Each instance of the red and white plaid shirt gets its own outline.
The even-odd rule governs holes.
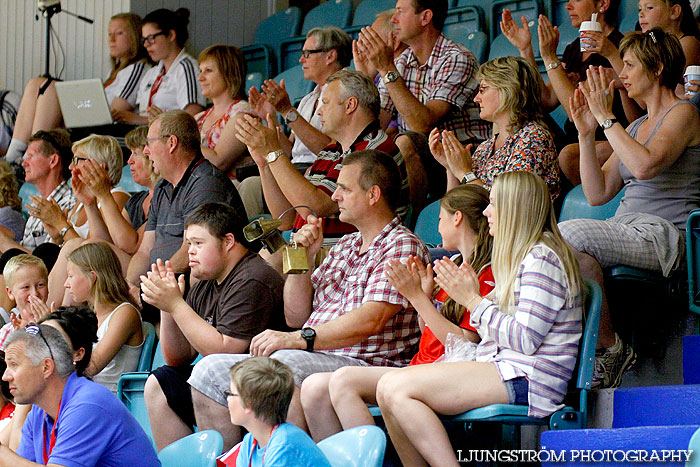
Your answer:
[[[304,327],[317,327],[359,307],[368,302],[383,302],[402,305],[402,309],[386,322],[382,331],[349,348],[330,350],[324,352],[356,358],[377,366],[406,366],[417,349],[420,334],[416,311],[405,298],[390,285],[384,273],[386,261],[390,259],[406,260],[409,255],[415,255],[427,264],[430,259],[427,249],[418,237],[403,226],[399,218],[395,217],[373,241],[366,252],[360,253],[362,238],[360,233],[347,234],[332,248],[324,261],[314,272],[311,278],[314,289],[312,312]]]
[[[448,102],[452,107],[448,114],[438,123],[438,128],[452,130],[461,142],[479,142],[489,138],[491,131],[491,124],[480,119],[478,106],[473,100],[477,93],[479,85],[475,75],[479,65],[472,52],[463,46],[455,43],[440,34],[426,63],[421,65],[409,46],[395,61],[396,68],[410,91],[423,105],[432,100],[440,100]],[[381,108],[396,117],[400,131],[411,130],[396,110],[384,82],[380,80],[378,87],[381,99]]]

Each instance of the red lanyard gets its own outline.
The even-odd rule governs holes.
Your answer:
[[[264,465],[264,461],[267,448],[269,445],[271,441],[272,435],[274,431],[278,426],[273,426],[271,429],[270,434],[270,438],[269,436],[268,442],[264,449],[262,458],[260,466],[263,467]],[[253,454],[257,445],[257,441],[258,440],[254,439],[251,450],[249,460],[249,467],[253,466],[252,465],[252,460]]]
[[[151,87],[148,103],[148,107],[151,107],[152,103],[152,99],[154,95],[158,90],[161,84],[163,78],[165,74],[165,67],[164,65],[159,74]]]
[[[55,445],[56,441],[56,434],[55,436],[56,426],[60,411],[62,399],[59,404],[55,420],[54,421],[50,436],[50,441],[49,448],[47,454],[46,443],[46,435],[45,430],[46,426],[44,423],[42,432],[43,434],[42,443],[43,451],[43,455],[44,465],[48,464],[49,457]]]

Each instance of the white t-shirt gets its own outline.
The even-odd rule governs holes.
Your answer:
[[[142,80],[146,73],[151,67],[146,62],[137,62],[129,65],[117,73],[114,81],[104,88],[108,104],[111,105],[114,98],[119,97],[128,102],[131,106],[135,106],[138,92]]]
[[[301,100],[297,110],[302,117],[312,126],[321,132],[321,117],[318,113],[318,109],[321,105],[320,99],[327,84],[322,87],[317,84],[312,92],[308,94]],[[291,163],[313,163],[317,157],[296,135],[292,149],[292,154]]]
[[[151,104],[165,111],[185,108],[188,104],[199,104],[204,106],[206,102],[202,94],[200,85],[197,79],[199,73],[198,62],[183,50],[179,54],[168,71],[163,77],[160,85],[153,97]],[[162,60],[158,65],[148,70],[142,80],[137,99],[139,114],[143,116],[147,115],[147,110],[151,88],[164,67]]]

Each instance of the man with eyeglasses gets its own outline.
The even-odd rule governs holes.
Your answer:
[[[201,151],[201,142],[198,127],[193,117],[183,110],[172,110],[159,115],[150,126],[144,153],[153,163],[154,171],[162,177],[154,189],[150,210],[141,246],[130,261],[127,273],[127,280],[134,288],[140,284],[140,279],[158,259],[170,261],[176,273],[188,271],[187,245],[183,243],[185,218],[196,208],[206,203],[221,202],[232,206],[240,217],[247,218],[238,192],[226,175],[204,158]]]
[[[312,92],[303,97],[298,107],[294,108],[285,87],[271,79],[265,81],[261,93],[255,88],[251,88],[249,99],[260,119],[265,120],[267,114],[275,117],[278,112],[292,132],[289,139],[280,138],[285,153],[289,156],[294,167],[303,174],[316,159],[318,153],[331,143],[331,138],[321,130],[321,118],[318,112],[321,95],[325,88],[327,78],[336,72],[349,66],[352,57],[351,38],[340,28],[330,26],[322,28],[314,28],[308,32],[299,61],[301,63],[305,79],[317,84]],[[249,177],[243,181],[239,189],[249,217],[261,214],[265,211],[260,177]]]
[[[46,465],[51,466],[99,465],[107,467],[112,466],[137,465],[146,467],[161,466],[151,443],[140,425],[121,402],[106,388],[83,377],[78,377],[74,370],[72,349],[58,330],[50,326],[31,323],[25,328],[14,332],[6,341],[6,368],[2,379],[7,382],[17,404],[33,404],[22,430],[22,437],[16,453],[5,445],[0,445],[0,466]]]
[[[0,251],[4,252],[12,248],[17,248],[30,253],[38,246],[46,242],[52,241],[59,245],[63,243],[62,237],[67,232],[54,228],[50,223],[50,215],[52,210],[59,209],[67,213],[74,205],[76,200],[69,182],[70,174],[69,167],[72,159],[71,144],[69,136],[64,130],[55,129],[47,131],[41,130],[31,136],[22,164],[25,172],[25,182],[35,185],[41,197],[32,206],[29,211],[30,216],[25,225],[24,235],[20,244],[16,242],[0,229]],[[23,201],[29,204],[29,199]]]

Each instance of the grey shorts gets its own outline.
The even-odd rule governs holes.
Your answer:
[[[189,385],[221,405],[227,406],[225,392],[229,388],[230,382],[228,370],[236,363],[251,356],[247,354],[214,354],[204,358],[196,364],[188,381]],[[273,353],[271,357],[288,365],[293,370],[296,386],[300,387],[305,378],[315,373],[330,372],[346,366],[369,366],[369,364],[358,359],[322,352],[309,352],[301,350],[280,350]]]
[[[673,269],[679,265],[684,253],[684,237],[672,223],[659,217],[640,213],[632,213],[613,217],[604,221],[589,219],[575,219],[560,223],[559,228],[565,240],[574,248],[595,258],[602,268],[623,265],[650,270],[661,271],[666,275]]]

